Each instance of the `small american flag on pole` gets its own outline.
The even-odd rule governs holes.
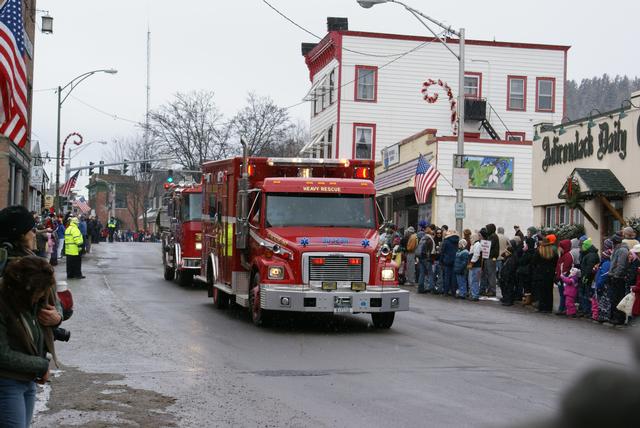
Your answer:
[[[440,174],[440,172],[433,166],[428,163],[422,154],[421,154],[419,158],[415,176],[414,191],[416,200],[418,204],[425,204],[431,190],[435,185]]]
[[[91,210],[91,208],[86,201],[86,199],[82,196],[79,197],[79,198],[74,201],[73,201],[72,205],[78,208],[83,214],[88,214]]]
[[[59,192],[61,197],[62,196],[69,196],[70,192],[74,188],[77,181],[79,175],[79,171],[78,171],[62,186],[61,187]]]
[[[27,140],[27,95],[25,55],[26,49],[24,37],[24,24],[22,10],[22,0],[5,0],[0,2],[0,133],[6,136],[21,148],[25,147]]]

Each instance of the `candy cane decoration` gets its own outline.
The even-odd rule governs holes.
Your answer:
[[[424,82],[421,92],[425,101],[430,104],[435,103],[439,97],[439,93],[434,93],[433,95],[429,95],[428,91],[430,86],[437,85],[441,87],[445,90],[449,100],[451,116],[450,115],[452,129],[455,136],[458,132],[457,113],[457,103],[453,95],[451,87],[445,82],[440,79],[437,80],[429,79]]]
[[[65,157],[64,155],[67,142],[71,137],[77,137],[78,139],[74,141],[72,141],[73,144],[77,146],[81,145],[83,141],[83,137],[78,133],[74,132],[72,133],[71,133],[65,138],[62,149],[62,154],[61,165],[64,166]]]

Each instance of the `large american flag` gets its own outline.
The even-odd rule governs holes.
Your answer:
[[[440,173],[435,167],[429,164],[421,154],[419,158],[415,176],[414,191],[416,200],[418,204],[425,204],[431,190],[435,185]]]
[[[91,210],[91,208],[86,201],[86,199],[82,196],[79,197],[79,198],[74,201],[73,201],[72,205],[76,207],[84,214],[88,214]]]
[[[71,190],[75,187],[79,174],[80,171],[77,171],[62,187],[61,185],[59,192],[60,196],[69,196]]]
[[[6,136],[21,148],[25,146],[27,141],[27,101],[26,78],[24,26],[21,0],[5,0],[0,2],[0,129],[0,133]]]

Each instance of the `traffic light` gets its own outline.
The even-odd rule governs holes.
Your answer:
[[[174,181],[174,171],[171,169],[169,169],[167,173],[167,177],[166,182],[169,183],[173,183]]]
[[[93,169],[94,162],[89,162],[90,167],[88,171],[88,172],[90,176],[93,175],[94,171],[93,173],[94,167]]]
[[[124,159],[123,168],[122,166],[122,171],[123,175],[126,175],[128,171],[128,160],[126,159]]]
[[[102,161],[99,161],[100,166],[99,167],[99,173],[100,175],[104,175],[104,161],[100,160]]]

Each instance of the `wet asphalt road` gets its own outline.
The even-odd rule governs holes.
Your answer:
[[[537,314],[519,307],[505,308],[494,302],[473,303],[436,296],[412,294],[411,311],[398,314],[392,330],[380,331],[371,328],[369,316],[307,317],[283,319],[271,328],[256,328],[243,309],[216,310],[203,288],[184,288],[163,279],[159,244],[129,243],[100,243],[84,261],[85,280],[69,282],[75,299],[75,315],[63,326],[73,331],[70,343],[57,345],[61,362],[87,373],[124,376],[124,380],[111,382],[175,398],[165,410],[177,426],[349,426],[444,427],[509,426],[532,417],[550,415],[557,407],[559,393],[579,374],[592,365],[629,365],[632,360],[627,338],[628,331],[608,328],[585,321]],[[53,426],[69,422],[95,426],[127,425],[127,418],[100,412],[100,407],[66,408],[53,393],[48,407],[53,410],[38,416],[36,426]],[[60,377],[73,381],[73,370],[67,370]],[[83,390],[80,379],[70,389]],[[57,269],[62,275],[64,264]]]

